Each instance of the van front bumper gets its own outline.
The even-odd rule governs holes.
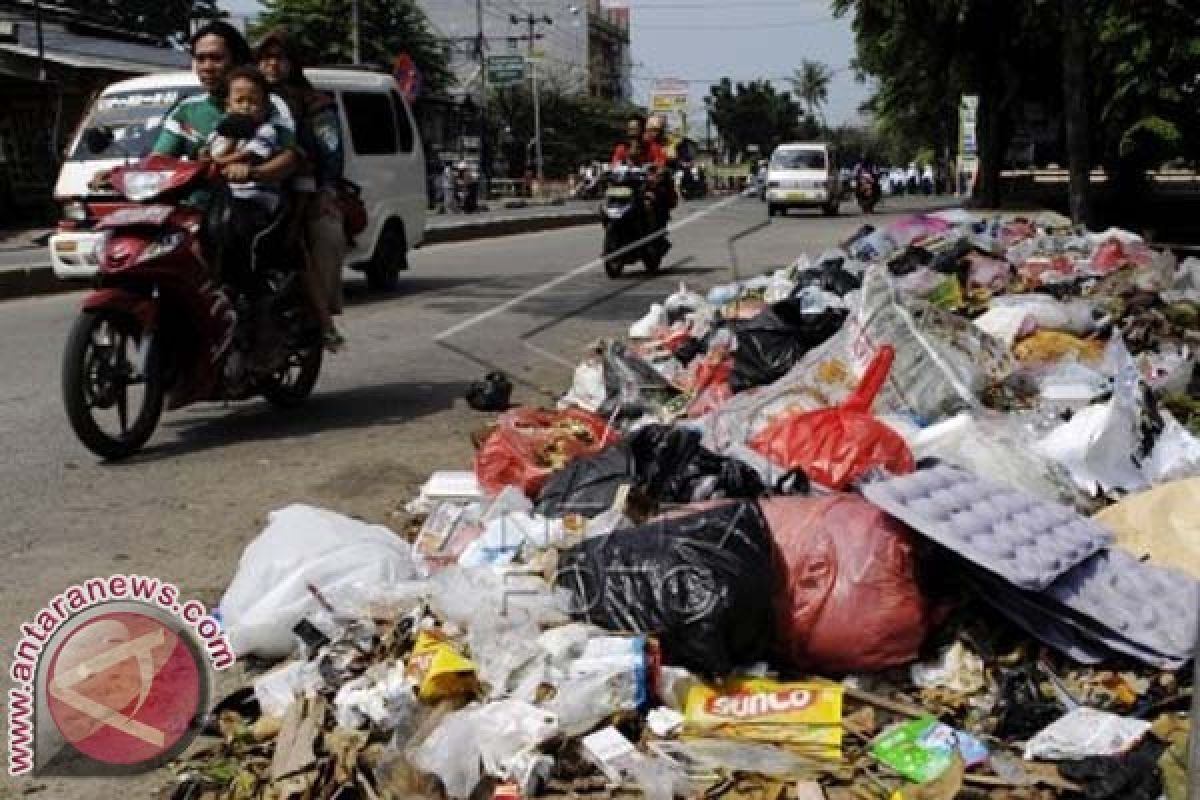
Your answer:
[[[822,206],[829,202],[829,192],[825,189],[792,189],[768,189],[766,193],[766,199],[768,203],[781,206]]]
[[[49,250],[53,271],[58,278],[66,280],[87,280],[95,276],[99,269],[99,253],[97,248],[103,245],[104,234],[99,232],[80,232],[72,231],[52,234],[49,240]]]

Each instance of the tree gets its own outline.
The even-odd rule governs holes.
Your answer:
[[[953,119],[960,94],[979,95],[977,136],[981,152],[977,195],[983,204],[999,203],[999,172],[1025,105],[1037,103],[1065,122],[1066,148],[1072,174],[1072,207],[1079,219],[1087,215],[1087,168],[1100,162],[1110,174],[1109,193],[1134,209],[1145,169],[1173,158],[1196,161],[1200,144],[1200,18],[1185,0],[1165,0],[1150,3],[1134,0],[833,0],[835,13],[853,16],[860,71],[875,76],[880,86],[870,105],[881,125],[915,142],[921,135],[933,140],[939,152],[953,140]]]
[[[560,176],[572,171],[582,163],[595,160],[607,162],[616,142],[622,138],[626,120],[634,109],[605,99],[582,95],[559,84],[551,74],[544,82],[539,75],[539,101],[543,135],[543,155],[546,175]],[[531,87],[527,83],[517,87],[492,90],[489,96],[489,110],[492,141],[500,142],[510,178],[519,178],[533,165],[534,157],[531,147],[535,134]]]
[[[1136,204],[1145,169],[1177,158],[1195,164],[1200,158],[1200,19],[1191,5],[1175,0],[1147,3],[1125,0],[1107,3],[1096,0],[1085,0],[1086,15],[1093,19],[1095,46],[1089,49],[1089,68],[1093,92],[1090,99],[1091,125],[1100,135],[1092,140],[1098,159],[1109,172],[1118,195]]]
[[[389,69],[396,56],[404,51],[411,57],[421,73],[425,89],[432,93],[440,92],[453,83],[442,41],[432,31],[424,14],[413,0],[359,0],[360,46],[362,62]],[[352,0],[262,0],[263,12],[251,30],[252,37],[261,35],[268,30],[279,26],[288,30],[313,64],[350,64],[353,56],[352,27]]]
[[[149,34],[169,41],[180,42],[186,40],[190,30],[190,19],[195,18],[210,18],[224,15],[217,7],[217,0],[61,0],[55,5],[64,6],[78,12],[84,20],[130,31]]]
[[[812,138],[819,134],[819,128],[811,118],[804,118],[801,109],[789,92],[777,92],[768,80],[759,80],[733,85],[729,78],[725,78],[710,88],[705,104],[729,154],[737,159],[754,144],[763,153],[768,153],[783,141],[802,138]]]
[[[955,141],[957,110],[960,96],[966,93],[979,95],[978,130],[980,167],[976,193],[983,205],[999,204],[1000,172],[1022,103],[1050,99],[1060,106],[1061,82],[1055,80],[1060,69],[1056,12],[1043,0],[833,0],[835,14],[844,15],[853,12],[860,70],[876,77],[879,85],[872,107],[883,123],[912,137],[915,146],[922,140],[941,154]]]
[[[1087,46],[1089,29],[1088,19],[1085,15],[1087,0],[1062,0],[1062,15],[1066,29],[1063,44],[1063,83],[1067,148],[1069,165],[1069,196],[1070,216],[1076,224],[1087,224],[1090,213],[1090,160],[1088,134]]]
[[[833,73],[829,66],[821,62],[807,59],[803,59],[800,68],[794,71],[793,77],[788,80],[795,94],[804,104],[809,115],[814,118],[828,100]]]

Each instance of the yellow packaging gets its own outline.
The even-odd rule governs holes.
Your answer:
[[[1070,357],[1086,365],[1097,367],[1103,364],[1106,343],[1100,340],[1084,339],[1069,333],[1052,330],[1041,330],[1017,343],[1013,348],[1013,352],[1017,359],[1023,362],[1056,363]]]
[[[476,687],[476,666],[461,654],[455,647],[443,637],[433,632],[423,631],[418,636],[407,666],[408,675],[417,683],[419,700],[433,702],[452,696],[472,693]]]
[[[834,684],[803,682],[784,683],[762,678],[732,679],[719,687],[695,686],[688,692],[685,703],[685,736],[717,736],[776,744],[816,758],[840,761],[842,732],[842,688]]]

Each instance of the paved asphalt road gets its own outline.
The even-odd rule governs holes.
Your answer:
[[[329,359],[313,399],[294,413],[278,413],[262,401],[168,412],[144,454],[117,466],[100,463],[76,441],[66,422],[60,400],[59,361],[66,334],[80,300],[78,293],[0,303],[0,429],[4,449],[0,472],[0,649],[11,654],[19,624],[60,590],[76,580],[119,572],[157,576],[177,583],[185,594],[215,606],[245,544],[260,530],[266,513],[294,501],[320,505],[398,528],[405,522],[399,509],[434,468],[466,468],[472,455],[469,434],[489,419],[468,409],[462,396],[469,383],[497,366],[518,378],[517,401],[546,402],[570,385],[571,369],[592,339],[622,334],[629,323],[682,282],[699,289],[731,279],[729,237],[767,220],[763,204],[739,198],[717,207],[712,201],[681,207],[675,220],[701,215],[673,234],[672,268],[652,280],[635,267],[619,282],[607,279],[598,264],[562,279],[596,257],[601,239],[597,226],[430,247],[414,253],[399,292],[388,297],[368,294],[357,278],[347,286],[348,308],[342,324],[350,349]],[[742,277],[785,265],[805,251],[814,254],[851,234],[865,221],[846,206],[838,219],[795,213],[740,241],[738,251]],[[35,781],[53,798],[146,797],[166,773],[133,778]],[[497,308],[556,278],[560,283],[454,335],[452,351],[433,341],[435,335]],[[32,785],[6,777],[0,783],[0,798]],[[904,201],[894,201],[869,221],[882,222]]]

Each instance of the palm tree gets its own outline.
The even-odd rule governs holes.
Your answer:
[[[828,101],[830,84],[834,73],[829,66],[821,62],[807,59],[803,59],[800,68],[795,70],[789,81],[795,93],[803,102],[809,115],[815,117],[823,105]]]

